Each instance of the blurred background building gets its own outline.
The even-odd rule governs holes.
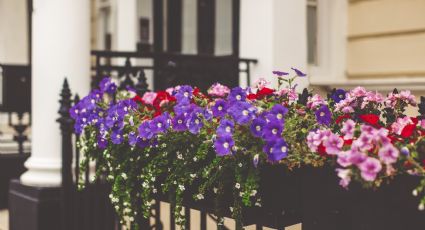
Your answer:
[[[60,186],[60,148],[59,131],[57,123],[58,94],[64,77],[68,78],[72,91],[85,95],[92,84],[102,75],[125,75],[130,67],[144,68],[150,89],[160,89],[174,84],[189,83],[204,87],[217,81],[229,84],[247,86],[262,76],[275,84],[271,71],[278,70],[285,71],[295,67],[308,73],[308,77],[299,82],[300,88],[309,86],[322,93],[334,88],[349,88],[359,85],[385,93],[395,88],[412,90],[417,96],[425,94],[425,0],[72,0],[0,0],[0,117],[0,208],[7,208],[8,181],[13,177],[18,178],[23,171],[22,165],[32,151],[26,166],[29,170],[21,179],[26,186]]]

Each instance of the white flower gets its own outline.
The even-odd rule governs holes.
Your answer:
[[[204,196],[202,194],[198,194],[197,197],[198,200],[200,200],[204,199]]]
[[[191,179],[192,178],[195,178],[196,176],[196,174],[190,174]]]
[[[257,194],[257,190],[252,190],[251,192],[251,196],[255,196]]]
[[[240,189],[241,185],[238,183],[236,183],[235,186],[235,188]]]
[[[416,189],[412,191],[412,195],[414,196],[418,196],[418,191]]]
[[[214,193],[217,193],[218,192],[218,188],[214,187],[213,189]]]
[[[179,189],[182,191],[186,190],[185,189],[184,185],[179,185]]]
[[[230,211],[233,212],[233,207],[229,207]]]
[[[157,193],[157,189],[153,189],[152,191],[155,195]]]
[[[152,182],[155,182],[156,180],[155,176],[154,178],[153,176],[151,179]]]
[[[197,157],[195,157],[193,158],[194,162],[197,162],[198,158],[197,160]]]
[[[183,160],[183,155],[182,154],[178,154],[177,157],[177,158],[181,160],[182,158]]]
[[[142,183],[142,187],[147,188],[148,188],[148,183],[144,182]]]
[[[260,207],[261,207],[261,203],[257,202],[256,201],[255,206]]]
[[[241,167],[243,166],[242,163],[239,163],[238,166]]]
[[[425,208],[424,204],[423,203],[419,204],[418,209],[418,210],[423,211]]]
[[[127,179],[127,177],[126,173],[122,173],[121,175],[123,179]]]
[[[243,197],[244,193],[245,192],[240,192],[239,195],[241,197]]]

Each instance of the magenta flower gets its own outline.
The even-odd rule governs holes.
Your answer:
[[[326,152],[331,155],[335,155],[339,153],[341,150],[344,143],[343,139],[338,136],[334,134],[331,134],[323,143],[324,147],[326,148]]]
[[[381,147],[378,153],[378,157],[379,156],[381,161],[385,164],[391,164],[396,162],[399,155],[399,150],[396,148],[391,144],[387,144],[387,145]]]
[[[142,99],[145,104],[153,105],[153,103],[157,95],[157,93],[155,92],[147,92],[143,95]]]
[[[371,157],[369,157],[364,161],[358,166],[361,171],[361,177],[366,181],[374,181],[376,178],[377,174],[381,171],[382,167],[382,166],[379,160],[375,158]]]
[[[340,181],[339,183],[342,187],[347,188],[351,180],[351,170],[349,169],[345,169],[337,168],[336,170],[337,174],[340,179]]]
[[[207,91],[209,95],[219,97],[223,97],[230,93],[230,89],[226,86],[222,85],[218,83],[214,83]]]

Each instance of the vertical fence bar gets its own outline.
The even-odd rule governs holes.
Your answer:
[[[200,216],[200,229],[202,230],[206,230],[207,226],[207,213],[205,211],[201,211]]]
[[[61,226],[63,230],[72,230],[73,228],[72,224],[73,216],[73,203],[72,199],[74,192],[74,187],[72,173],[72,148],[72,127],[73,121],[69,114],[69,110],[71,107],[72,100],[71,99],[71,92],[66,78],[63,84],[62,92],[61,90],[60,108],[58,112],[60,116],[57,120],[60,124],[61,133],[62,137],[62,201],[61,205],[62,217],[62,226]]]

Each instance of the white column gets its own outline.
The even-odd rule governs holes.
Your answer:
[[[306,72],[307,68],[306,16],[306,0],[242,0],[241,4],[240,43],[240,57],[255,58],[260,62],[252,69],[251,76],[251,83],[260,77],[263,77],[271,81],[276,87],[277,83],[276,77],[270,73],[275,70],[289,71],[291,67],[295,67]],[[299,88],[308,86],[308,78],[298,80]]]
[[[58,100],[64,77],[67,77],[73,93],[77,92],[82,96],[87,94],[89,89],[90,73],[90,5],[88,0],[34,0],[32,54],[33,65],[32,74],[32,155],[24,164],[29,170],[21,176],[21,182],[26,185],[37,186],[59,186],[61,182],[61,143],[59,125],[56,120],[59,116],[57,112],[59,107]]]
[[[137,14],[137,4],[136,0],[117,0],[116,3],[116,51],[136,51],[137,45],[137,31],[138,31],[137,27],[138,23]]]

